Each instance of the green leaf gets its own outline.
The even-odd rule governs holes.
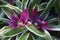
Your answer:
[[[55,7],[56,10],[59,15],[60,12],[60,0],[56,0]]]
[[[45,38],[47,40],[52,40],[52,39],[49,33],[44,29],[44,32],[42,32],[38,30],[34,27],[32,26],[28,26],[30,27],[25,26],[29,31],[37,35],[37,36]]]
[[[22,8],[22,10],[27,8],[27,3],[28,5],[29,0],[22,0],[21,10]]]
[[[41,2],[41,0],[36,0],[38,1],[34,0],[30,0],[28,7],[29,10],[31,11],[36,3],[38,6]]]
[[[25,31],[25,30],[24,26],[23,28],[13,29],[8,26],[4,26],[1,30],[0,28],[0,39],[3,38],[9,37],[13,37]]]
[[[22,33],[19,39],[20,40],[28,40],[28,38],[30,34],[30,33],[25,31],[23,34]]]
[[[0,29],[0,39],[2,39],[6,37],[4,34],[12,30],[13,29],[9,28],[9,26],[4,26],[4,27]]]
[[[5,24],[9,22],[9,19],[4,18],[0,18],[0,24],[4,24],[5,22]]]
[[[19,40],[19,35],[17,35],[16,38],[16,40]]]
[[[1,2],[2,2],[0,5],[0,7],[5,7],[6,9],[6,7],[11,9],[14,10],[19,14],[23,11],[17,7],[7,3],[8,2],[2,1],[0,1]],[[3,4],[4,3],[6,4]]]
[[[19,14],[23,11],[22,10],[15,6],[8,4],[5,6],[7,7],[14,10]]]
[[[52,18],[48,20],[46,20],[50,23],[51,23],[59,20],[57,19],[59,18]]]
[[[56,31],[60,31],[60,25],[53,25],[49,28],[47,28],[47,30]]]
[[[0,18],[6,17],[5,16],[2,10],[0,8]]]
[[[48,15],[49,13],[49,12],[53,5],[55,4],[56,0],[50,0],[47,5],[45,9],[41,14],[40,17],[41,17],[45,18],[47,13]]]
[[[45,36],[44,32],[37,30],[33,25],[31,26],[27,27],[29,26],[25,26],[28,30],[36,35],[41,37],[45,37]]]
[[[16,6],[22,10],[21,7],[22,2],[20,0],[16,0]]]
[[[41,3],[39,6],[39,10],[41,11],[45,9],[47,4],[48,3]]]
[[[5,16],[3,12],[0,13],[0,18],[3,18]]]
[[[44,29],[45,35],[45,39],[48,40],[52,40],[52,38],[48,31]]]
[[[33,8],[34,9],[39,10],[39,7],[36,3]]]
[[[30,35],[28,39],[29,40],[35,40],[34,36],[32,35]]]
[[[0,5],[6,5],[7,3],[7,2],[0,0]]]
[[[9,28],[9,26],[4,26],[4,27],[0,29],[0,32],[4,30]]]
[[[53,40],[60,40],[60,38],[53,36],[52,35]]]
[[[30,0],[28,7],[29,10],[31,11],[32,10],[34,5],[35,5],[34,0]]]
[[[6,38],[3,39],[6,40],[11,40],[13,38],[9,37],[11,38],[6,37]]]
[[[59,12],[60,14],[60,0],[56,0],[55,7],[55,9],[58,14],[58,16],[60,16]],[[60,20],[58,20],[59,25],[60,24]],[[59,17],[59,19],[60,19],[60,18]]]
[[[38,36],[34,36],[35,38],[35,40],[44,40],[46,39]]]
[[[14,13],[13,10],[12,10],[8,8],[1,8],[5,15],[6,15],[10,20],[13,13]]]
[[[49,15],[49,13],[45,14],[44,13],[44,16],[41,17],[43,18],[41,19],[46,20]]]
[[[25,31],[25,30],[24,26],[23,28],[14,29],[4,34],[4,35],[8,37],[12,37],[17,35]]]

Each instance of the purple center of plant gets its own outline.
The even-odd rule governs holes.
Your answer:
[[[29,13],[27,9],[23,10],[23,11],[20,16],[21,17],[16,16],[18,15],[14,13],[11,17],[11,20],[9,22],[10,27],[14,28],[15,29],[21,27],[23,27],[25,25],[30,25],[28,19],[28,15]]]
[[[20,16],[19,18],[17,15],[18,14],[13,14],[9,23],[10,27],[14,28],[14,29],[25,26],[25,25],[29,26],[33,21],[35,22],[39,22],[39,26],[38,23],[35,23],[35,25],[37,29],[44,28],[47,26],[47,22],[45,21],[41,21],[40,18],[35,14],[39,11],[37,11],[33,9],[31,13],[29,14],[28,10],[26,9],[25,11],[24,9]],[[27,20],[30,19],[30,22]],[[37,25],[36,26],[36,24],[37,24]]]

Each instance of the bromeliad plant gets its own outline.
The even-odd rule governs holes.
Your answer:
[[[52,18],[52,16],[49,15],[50,10],[55,3],[56,2],[56,0],[51,0],[48,3],[41,3],[41,0],[38,0],[36,1],[36,0],[22,0],[21,2],[20,0],[14,0],[14,1],[16,5],[14,7],[13,4],[10,4],[5,1],[0,1],[0,7],[2,11],[7,17],[2,17],[0,18],[0,21],[2,21],[3,23],[7,23],[7,25],[0,29],[0,39],[3,39],[3,40],[11,40],[12,39],[12,40],[53,40],[51,36],[47,30],[51,30],[51,31],[60,31],[60,28],[57,27],[57,26],[60,26],[58,24],[55,25],[54,22],[56,22],[57,23],[58,22],[58,18],[56,17],[55,18]],[[13,1],[11,1],[13,3]],[[53,4],[51,5],[51,4]],[[2,13],[1,13],[2,14]],[[8,17],[8,18],[7,18]]]

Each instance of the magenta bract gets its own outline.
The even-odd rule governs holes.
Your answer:
[[[10,27],[14,28],[18,28],[24,26],[24,23],[25,25],[28,21],[28,10],[27,9],[23,10],[23,11],[20,16],[22,17],[18,17],[17,14],[13,14],[11,17],[11,20],[9,22]]]

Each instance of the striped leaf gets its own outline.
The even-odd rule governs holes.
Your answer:
[[[6,17],[5,16],[2,10],[0,8],[0,18]]]
[[[30,34],[29,38],[27,39],[30,40],[35,40],[34,36]]]
[[[19,0],[15,0],[17,1],[15,2],[17,7],[21,9],[21,4],[23,3]]]
[[[29,26],[25,26],[28,30],[36,35],[41,37],[45,37],[44,32],[37,30],[33,25],[31,26],[27,27]]]
[[[8,2],[3,1],[0,1],[1,2],[0,7],[5,7],[6,9],[6,7],[11,9],[14,10],[19,14],[23,11],[17,7],[7,3]],[[4,5],[4,3],[5,3],[5,4]]]
[[[36,0],[38,1],[34,0],[30,0],[29,4],[28,5],[28,9],[31,11],[36,3],[38,6],[41,2],[41,0]]]
[[[19,29],[14,29],[4,34],[6,37],[12,37],[17,35],[25,31],[25,28],[17,28]]]
[[[53,25],[49,28],[45,28],[48,30],[55,31],[60,31],[60,25]]]
[[[52,40],[52,38],[48,31],[44,29],[45,35],[45,39],[48,40]]]
[[[41,14],[40,17],[42,17],[42,19],[46,17],[46,15],[48,15],[50,10],[54,4],[55,4],[56,0],[50,0],[47,5],[45,9]]]
[[[11,9],[7,8],[1,8],[5,15],[10,19],[11,19],[11,14],[12,16],[13,12]]]
[[[29,0],[22,0],[21,10],[22,8],[22,10],[27,8],[27,3],[28,5]]]
[[[58,18],[52,18],[46,21],[50,22],[48,23],[52,23],[58,21]]]
[[[45,9],[47,4],[48,3],[41,3],[39,6],[39,10],[41,11]]]
[[[0,24],[7,24],[9,21],[9,19],[4,18],[0,18]]]
[[[30,36],[30,33],[25,31],[24,34],[23,32],[19,38],[19,40],[28,40],[29,34]]]

